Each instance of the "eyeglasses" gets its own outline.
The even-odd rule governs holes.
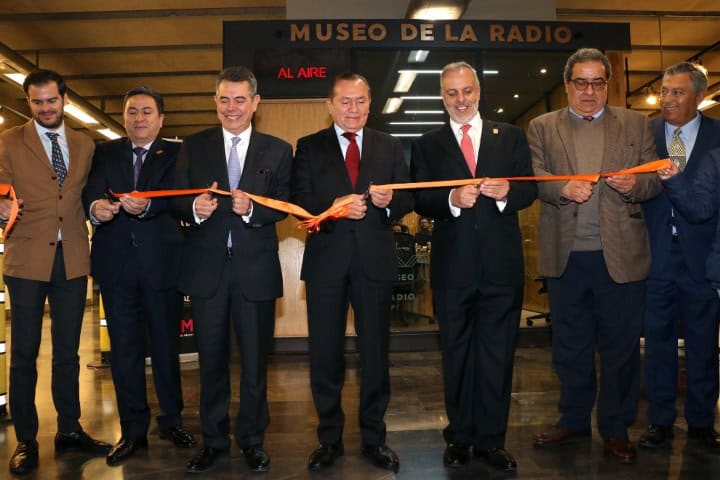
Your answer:
[[[593,91],[599,91],[605,88],[607,84],[607,81],[603,79],[596,79],[591,81],[583,78],[576,78],[570,80],[574,85],[576,89],[580,91],[584,91],[590,85]]]

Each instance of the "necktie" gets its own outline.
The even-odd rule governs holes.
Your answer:
[[[342,135],[350,141],[349,145],[346,152],[345,161],[347,170],[353,189],[355,189],[359,174],[360,152],[359,147],[356,141],[356,134],[351,132],[346,132]]]
[[[62,153],[57,139],[59,135],[58,133],[50,132],[46,132],[46,134],[50,139],[52,144],[51,157],[52,164],[58,178],[59,187],[61,188],[67,175],[67,169],[65,165]]]
[[[229,185],[231,189],[238,187],[242,171],[242,168],[237,150],[237,144],[240,142],[241,138],[236,136],[231,138],[232,145],[230,151],[228,159],[228,171]]]
[[[678,169],[682,171],[685,167],[686,163],[686,151],[684,143],[680,136],[682,132],[680,128],[677,128],[674,132],[668,147],[668,151],[670,159],[675,163]]]
[[[587,121],[590,122],[594,120],[594,117],[592,116],[582,116],[582,119]]]
[[[138,180],[139,178],[143,163],[143,157],[147,151],[147,150],[141,147],[135,147],[133,150],[136,156],[133,166],[134,168],[134,187],[137,187]]]
[[[472,126],[468,124],[466,124],[461,127],[462,135],[460,146],[464,157],[470,172],[474,178],[475,175],[476,167],[475,155],[474,150],[471,139],[467,132]]]

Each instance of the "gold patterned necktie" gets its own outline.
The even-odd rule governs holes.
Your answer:
[[[668,146],[668,151],[670,159],[674,162],[680,171],[684,170],[686,163],[686,152],[685,145],[683,141],[680,136],[682,132],[680,128],[676,128],[670,142]]]

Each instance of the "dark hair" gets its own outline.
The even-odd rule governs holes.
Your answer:
[[[27,98],[29,87],[32,85],[36,86],[40,85],[44,85],[51,82],[55,82],[57,84],[58,90],[61,96],[65,95],[67,91],[67,86],[61,75],[55,71],[42,69],[31,72],[27,75],[23,83],[23,89]]]
[[[251,70],[243,66],[232,66],[224,69],[219,73],[216,79],[216,91],[222,81],[237,82],[248,82],[249,86],[249,93],[252,98],[257,94],[257,80]]]
[[[150,87],[142,86],[137,86],[132,88],[128,91],[124,97],[123,102],[123,111],[127,103],[130,98],[137,95],[146,95],[150,97],[155,101],[157,109],[159,114],[164,114],[164,101],[162,95],[157,92]]]
[[[572,78],[572,71],[575,64],[593,61],[601,62],[604,66],[605,70],[605,80],[609,80],[611,77],[611,66],[608,59],[600,50],[593,48],[583,48],[578,50],[569,57],[564,68],[564,81],[569,82]]]
[[[689,74],[692,87],[695,94],[707,89],[707,76],[705,68],[690,62],[684,61],[672,65],[664,71],[664,76],[686,73]]]
[[[367,86],[368,92],[368,97],[371,98],[371,91],[369,83],[367,79],[363,76],[359,74],[351,72],[345,72],[336,76],[333,80],[328,91],[328,99],[334,98],[334,91],[337,84],[342,81],[361,81]]]

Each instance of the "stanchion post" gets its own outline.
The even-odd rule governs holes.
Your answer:
[[[0,274],[0,417],[6,418],[8,414],[8,396],[7,361],[6,324],[6,297],[4,281],[1,272]],[[4,241],[0,238],[0,272],[2,271],[4,252]]]
[[[102,295],[98,293],[99,330],[99,336],[100,358],[100,362],[93,362],[88,364],[88,368],[106,368],[110,366],[110,357],[111,347],[107,324],[107,320],[102,299]]]

